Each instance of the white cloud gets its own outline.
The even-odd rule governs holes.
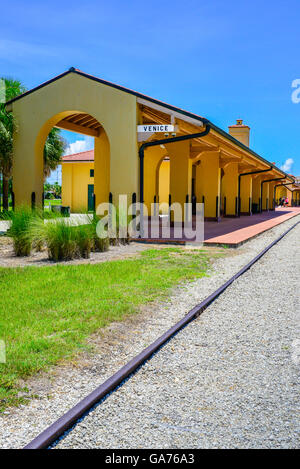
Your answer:
[[[289,173],[291,170],[292,166],[294,162],[295,161],[291,158],[288,158],[280,168],[282,170]]]
[[[87,136],[83,138],[85,139],[76,140],[75,142],[69,144],[65,151],[64,155],[69,155],[80,152],[92,150],[94,147],[94,138],[92,137]]]

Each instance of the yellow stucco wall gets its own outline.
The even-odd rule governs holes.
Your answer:
[[[71,212],[80,212],[88,210],[88,184],[94,184],[94,177],[90,177],[90,170],[94,168],[94,164],[81,162],[73,163],[66,162],[62,164],[62,205],[71,207]]]

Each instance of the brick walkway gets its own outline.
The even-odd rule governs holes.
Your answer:
[[[246,241],[273,227],[282,223],[287,220],[300,214],[300,207],[290,207],[286,208],[278,208],[274,211],[264,212],[260,214],[256,214],[251,216],[242,216],[239,218],[222,218],[220,222],[204,222],[204,244],[213,246],[226,244],[231,247],[237,247]],[[178,239],[173,237],[169,240],[159,238],[136,240],[142,242],[156,243],[185,244],[187,239],[182,238]]]
[[[278,208],[274,211],[264,212],[261,214],[255,214],[250,217],[244,216],[239,218],[227,219],[222,219],[221,223],[205,222],[205,245],[212,245],[225,244],[234,247],[238,247],[239,245],[263,232],[268,230],[299,214],[300,214],[300,207],[289,207],[287,208]]]

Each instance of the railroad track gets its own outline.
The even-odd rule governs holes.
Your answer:
[[[23,449],[45,449],[57,441],[65,432],[70,431],[76,424],[81,419],[92,410],[94,406],[98,404],[106,398],[115,390],[134,374],[147,360],[151,359],[154,354],[182,329],[195,319],[237,279],[247,271],[276,244],[294,228],[300,223],[298,221],[265,248],[247,264],[228,280],[214,292],[188,312],[184,317],[144,350],[125,365],[102,384],[41,433],[27,445]]]

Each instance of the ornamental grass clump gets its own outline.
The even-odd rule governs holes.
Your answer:
[[[96,252],[105,252],[109,250],[110,242],[109,238],[100,238],[96,236],[94,239],[93,246],[93,251]]]
[[[76,232],[76,228],[71,226],[63,219],[59,220],[55,220],[45,223],[45,239],[48,250],[48,255],[50,260],[57,261],[62,261],[71,260],[80,257],[80,251],[77,240]]]
[[[48,231],[47,232],[47,227],[49,223],[55,224],[57,222],[61,221],[62,219],[59,215],[55,214],[52,216],[50,222],[45,215],[45,211],[38,209],[34,210],[35,217],[32,218],[29,228],[29,232],[32,243],[32,247],[37,251],[42,251],[47,243],[47,239],[48,239],[47,235]]]
[[[91,226],[89,225],[81,225],[74,228],[75,232],[75,238],[77,245],[78,251],[80,256],[84,258],[89,258],[94,243],[93,234],[91,230]]]
[[[11,218],[12,220],[12,224],[9,230],[9,234],[13,239],[13,245],[16,256],[29,256],[31,252],[32,248],[32,244],[31,225],[33,221],[37,216],[37,215],[30,207],[26,206],[19,206],[16,210],[12,212]]]
[[[100,217],[96,216],[95,214],[89,226],[90,227],[90,231],[92,238],[92,251],[97,252],[104,252],[109,250],[110,243],[110,239],[109,238],[106,234],[104,229],[102,226],[98,225],[99,220],[100,222]]]
[[[116,210],[116,226],[117,240],[118,244],[122,244],[125,245],[130,243],[130,238],[128,230],[129,224],[133,217],[128,215],[126,210],[122,207],[118,207]]]

